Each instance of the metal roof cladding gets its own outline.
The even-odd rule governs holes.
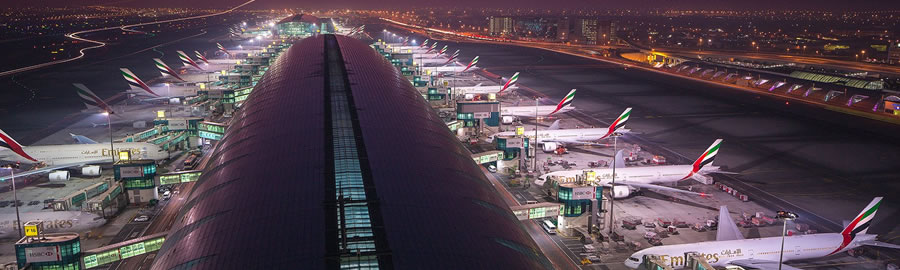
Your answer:
[[[361,41],[342,36],[321,35],[298,41],[277,60],[254,89],[211,155],[209,165],[194,188],[157,257],[152,269],[473,269],[551,269],[551,265],[465,149],[407,79],[383,57]]]

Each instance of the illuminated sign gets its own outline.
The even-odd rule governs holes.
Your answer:
[[[523,135],[525,130],[524,127],[525,126],[517,126],[516,129],[516,133],[514,133],[518,136],[519,136]]]
[[[592,185],[588,187],[579,187],[573,188],[572,195],[572,199],[575,200],[587,200],[595,198],[595,189]]]
[[[169,130],[182,130],[187,129],[187,120],[183,119],[178,119],[180,120],[168,120],[168,126]]]
[[[43,247],[39,247],[25,248],[26,263],[47,262],[60,261],[61,259],[59,250],[59,246],[47,246]]]
[[[32,222],[27,222],[24,226],[24,228],[25,236],[30,237],[34,237],[39,235],[42,228],[42,223],[40,222],[30,221]]]
[[[143,171],[143,166],[133,166],[129,167],[119,167],[120,173],[120,177],[124,178],[127,177],[142,177],[144,176]]]

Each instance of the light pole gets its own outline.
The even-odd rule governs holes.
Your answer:
[[[614,156],[612,164],[612,176],[610,194],[610,205],[609,214],[610,218],[609,231],[609,235],[611,236],[613,232],[613,228],[615,225],[613,214],[614,204],[615,190],[615,178],[616,176],[615,171],[617,166],[616,162],[617,150],[617,139],[621,134],[614,132],[612,135],[614,139]]]
[[[110,140],[110,154],[112,162],[115,163],[115,156],[114,151],[115,153],[113,142],[113,137],[111,129],[111,115],[113,112],[106,111],[108,112],[103,112],[103,115],[105,115],[107,119],[108,124],[108,128]]]
[[[785,240],[786,228],[787,221],[796,219],[799,216],[791,212],[783,211],[778,211],[776,217],[783,221],[783,228],[781,245],[780,252],[778,269],[781,270],[782,266],[784,250],[784,244]]]
[[[22,236],[22,227],[23,225],[21,221],[19,209],[19,201],[17,197],[17,191],[15,181],[15,170],[19,167],[18,163],[12,163],[14,164],[9,164],[3,167],[10,169],[11,178],[14,195],[14,204],[16,212],[16,220],[15,224],[17,232],[20,239]]]
[[[533,163],[533,171],[535,171],[536,175],[536,176],[540,174],[537,167],[537,162],[538,148],[537,150],[538,142],[538,128],[537,124],[538,120],[538,108],[540,97],[535,97],[535,142],[533,146],[534,150]],[[501,121],[502,123],[502,118]]]

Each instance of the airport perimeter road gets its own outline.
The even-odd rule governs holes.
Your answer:
[[[522,225],[536,243],[541,249],[542,253],[551,261],[555,269],[579,269],[574,260],[574,255],[560,247],[552,237],[547,234],[536,222],[529,220],[527,221],[522,221]],[[493,174],[489,172],[484,167],[480,167],[486,176],[501,196],[504,201],[510,206],[520,205],[521,204],[500,180]]]
[[[800,222],[818,223],[820,231],[836,231],[844,220],[853,218],[873,197],[888,195],[869,232],[882,233],[897,230],[900,220],[898,212],[900,200],[889,197],[900,189],[900,170],[895,166],[900,158],[900,145],[896,144],[900,127],[804,105],[697,81],[661,75],[647,71],[538,49],[504,45],[464,43],[451,43],[449,47],[462,50],[461,60],[480,55],[479,65],[491,73],[508,76],[517,71],[522,72],[518,80],[523,96],[540,95],[557,100],[574,87],[579,90],[573,103],[578,111],[570,114],[593,125],[605,126],[627,107],[635,108],[627,125],[635,134],[630,135],[679,163],[686,164],[693,160],[717,138],[726,139],[714,164],[741,174],[717,180],[744,185],[752,200],[767,201],[774,207],[803,209],[812,219],[801,217]],[[722,193],[715,196],[729,196]]]

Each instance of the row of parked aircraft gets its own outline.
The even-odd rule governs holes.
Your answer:
[[[659,256],[662,262],[674,268],[684,268],[687,262],[686,253],[694,252],[704,257],[714,267],[737,266],[767,270],[782,269],[799,270],[794,267],[780,263],[782,237],[770,237],[754,239],[745,239],[731,217],[727,208],[721,205],[716,241],[652,247],[634,253],[623,263],[629,268],[638,268],[644,261],[644,255],[651,254]],[[659,190],[705,196],[705,194],[659,185],[693,179],[701,180],[714,173],[732,174],[712,164],[723,143],[723,139],[717,139],[690,165],[668,165],[644,167],[626,167],[622,151],[617,152],[610,168],[587,170],[597,177],[598,184],[612,189],[614,198],[624,198],[641,188]],[[883,198],[877,197],[839,233],[828,233],[790,236],[783,240],[783,261],[807,260],[829,256],[863,246],[889,247],[897,250],[900,246],[875,240],[877,236],[866,232]],[[562,145],[601,145],[597,142],[631,132],[623,126],[630,118],[632,107],[627,109],[606,128],[560,129],[558,119],[545,130],[537,130],[537,142],[545,151],[553,150]],[[572,89],[556,106],[545,105],[529,106],[505,106],[500,108],[505,123],[520,117],[545,117],[574,110],[572,104],[576,90]],[[455,89],[467,93],[480,94],[499,93],[508,89],[519,78],[517,73],[502,86],[479,86]],[[550,172],[537,178],[536,185],[549,180],[568,181],[585,172],[584,170]],[[462,73],[471,69],[478,60],[477,55],[470,64],[464,68],[453,66],[422,67],[432,72]],[[428,40],[417,46],[406,46],[401,49],[421,50],[423,59],[438,46],[436,42],[427,47]],[[515,136],[515,132],[500,132],[488,138]],[[612,185],[612,166],[615,166],[616,185]],[[418,60],[424,63],[444,63],[437,60]],[[534,131],[526,131],[525,135],[535,140]]]
[[[56,170],[81,167],[89,165],[111,162],[114,155],[120,151],[130,151],[133,157],[159,161],[169,158],[169,153],[155,144],[142,142],[123,142],[114,144],[115,151],[111,151],[107,144],[99,144],[83,136],[72,135],[79,142],[75,144],[31,146],[26,147],[20,144],[5,132],[0,129],[0,160],[28,164],[43,164],[43,167],[15,174],[19,176],[47,173]],[[76,93],[87,108],[86,112],[95,113],[106,113],[112,115],[116,114],[112,107],[84,85],[75,83]],[[168,98],[158,94],[150,88],[150,86],[125,67],[119,71],[131,87],[127,93],[151,97],[151,99]],[[154,62],[162,75],[184,82],[177,72],[158,58],[153,58]],[[202,71],[202,67],[182,51],[177,51],[178,56],[186,67],[192,67]],[[195,51],[198,61],[205,63],[210,63],[201,53]],[[218,49],[227,54],[232,54],[217,42]],[[0,177],[0,180],[7,180],[10,176]],[[90,141],[94,143],[84,143]]]

